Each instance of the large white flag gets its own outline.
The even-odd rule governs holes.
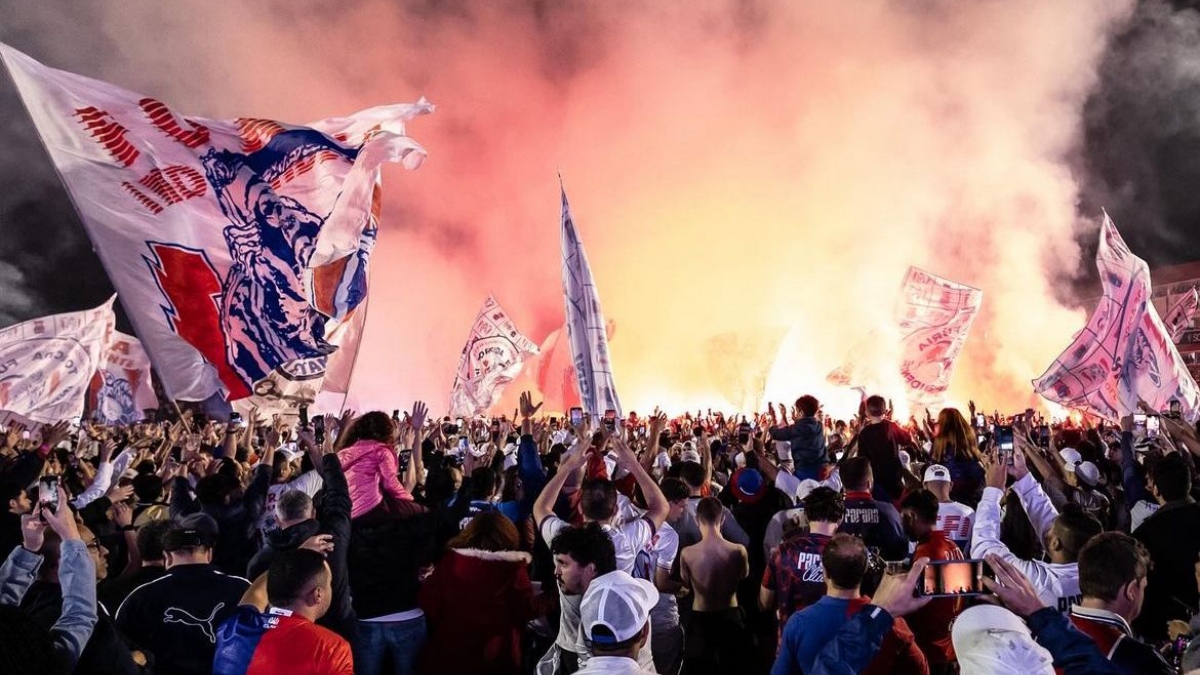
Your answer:
[[[347,394],[350,377],[358,352],[367,312],[368,299],[354,309],[347,318],[327,322],[327,340],[338,349],[330,355],[290,362],[277,367],[270,375],[254,384],[252,395],[234,402],[232,407],[246,418],[253,409],[264,415],[298,416],[301,406],[313,407],[320,392]]]
[[[146,410],[159,408],[151,379],[151,363],[138,338],[119,332],[114,332],[108,346],[104,360],[92,379],[88,392],[88,408],[95,419],[106,424],[130,424],[142,420]]]
[[[942,278],[911,266],[905,277],[896,310],[896,318],[901,338],[900,372],[906,387],[908,402],[914,407],[931,407],[941,404],[948,388],[956,360],[964,345],[971,326],[982,304],[983,291]]]
[[[1033,382],[1035,390],[1048,399],[1067,407],[1087,410],[1105,419],[1114,421],[1138,410],[1139,398],[1156,410],[1166,409],[1172,399],[1178,400],[1187,419],[1194,422],[1200,410],[1200,393],[1151,300],[1151,280],[1147,264],[1130,251],[1106,213],[1101,228],[1096,261],[1103,289],[1103,295],[1087,325],[1041,377]]]
[[[608,410],[615,410],[618,418],[623,415],[613,378],[606,331],[606,323],[586,255],[573,222],[566,194],[563,187],[561,220],[562,272],[566,319],[569,342],[577,376],[582,406],[587,413],[597,417]]]
[[[3,44],[0,53],[134,326],[172,399],[202,400],[221,390],[230,400],[250,396],[253,385],[286,363],[325,356],[336,348],[327,340],[327,318],[343,318],[366,297],[366,263],[375,239],[381,198],[378,181],[380,163],[397,160],[410,170],[420,164],[426,152],[405,134],[405,122],[434,108],[423,99],[416,104],[384,106],[303,126],[263,119],[213,120],[180,116],[159,101],[106,83],[50,68]]]
[[[1172,343],[1177,343],[1187,329],[1191,326],[1193,317],[1200,306],[1200,291],[1193,287],[1189,292],[1180,297],[1172,306],[1163,320],[1165,326],[1171,337]]]
[[[104,367],[108,343],[114,331],[115,319],[113,308],[114,297],[98,308],[37,318],[0,330],[0,411],[14,413],[25,420],[47,424],[82,416],[88,387],[96,371]]]
[[[521,333],[493,296],[489,295],[476,317],[463,350],[450,398],[450,416],[471,417],[484,413],[498,401],[505,386],[519,376],[526,359],[539,353],[538,346]]]

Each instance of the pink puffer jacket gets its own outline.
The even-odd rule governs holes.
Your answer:
[[[337,453],[347,480],[352,503],[352,519],[367,513],[382,502],[385,492],[393,501],[412,501],[413,497],[398,480],[398,462],[396,453],[389,445],[373,440],[361,440]]]

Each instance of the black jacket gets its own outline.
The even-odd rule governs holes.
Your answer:
[[[170,504],[170,514],[172,518],[180,518],[201,511],[213,517],[218,523],[219,533],[214,552],[213,564],[226,574],[242,574],[256,552],[259,539],[258,524],[264,508],[271,477],[271,467],[261,463],[255,468],[253,477],[241,500],[223,506],[202,504],[191,495],[190,486],[185,478],[179,477],[174,479]]]
[[[136,675],[143,671],[133,660],[132,652],[136,647],[124,638],[103,605],[98,606],[98,620],[86,644],[73,673],[77,675],[105,674]],[[37,624],[49,630],[61,616],[63,603],[61,587],[57,584],[38,580],[33,583],[22,600],[21,609]]]
[[[251,560],[247,570],[249,579],[253,580],[268,570],[277,552],[297,549],[315,534],[329,534],[333,536],[334,550],[326,557],[332,572],[331,584],[333,589],[332,604],[328,612],[316,623],[336,632],[349,641],[353,640],[356,617],[352,606],[348,566],[349,543],[351,538],[351,515],[352,504],[346,479],[337,453],[324,455],[322,468],[323,488],[316,499],[317,519],[305,521],[284,529],[278,529],[267,533],[265,546]]]
[[[116,611],[116,624],[128,638],[152,651],[156,658],[156,671],[176,675],[207,675],[211,674],[216,645],[216,627],[235,611],[243,594],[249,586],[248,580],[219,572],[213,565],[194,564],[171,567],[164,576],[133,591]]]
[[[436,515],[428,511],[407,517],[393,519],[379,525],[364,527],[358,523],[354,523],[349,548],[350,585],[354,611],[359,619],[368,619],[418,608],[419,570],[433,563],[435,551]]]
[[[1191,608],[1195,608],[1200,600],[1196,582],[1195,567],[1200,551],[1200,504],[1190,499],[1184,501],[1165,504],[1133,532],[1133,536],[1145,545],[1154,563],[1149,573],[1143,608],[1133,627],[1135,631],[1151,644],[1167,639],[1166,624],[1170,619],[1189,620]]]

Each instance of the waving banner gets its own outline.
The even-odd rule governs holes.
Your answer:
[[[327,324],[327,341],[338,349],[329,355],[290,362],[277,367],[270,375],[254,384],[252,395],[234,402],[232,407],[246,418],[253,409],[264,415],[280,415],[290,418],[298,417],[300,406],[313,407],[319,393],[324,392],[345,394],[349,391],[349,380],[358,352],[366,317],[369,300],[365,300],[342,321],[330,320]]]
[[[1172,305],[1163,321],[1173,343],[1178,343],[1185,331],[1191,326],[1194,315],[1200,305],[1200,291],[1194,288],[1181,297]]]
[[[95,80],[49,68],[2,44],[0,53],[134,326],[172,399],[203,400],[220,390],[229,400],[250,396],[253,386],[283,364],[326,356],[336,348],[327,340],[327,318],[343,319],[365,297],[367,260],[374,243],[381,199],[378,181],[380,164],[393,160],[415,169],[425,157],[424,149],[405,135],[405,122],[434,108],[423,99],[416,104],[384,106],[303,126],[263,119],[214,120],[179,116],[160,101]]]
[[[955,364],[982,303],[983,291],[936,276],[915,267],[909,267],[895,312],[901,341],[900,372],[906,387],[908,401],[914,407],[930,407],[940,404],[949,385]]]
[[[1068,407],[1087,410],[1105,419],[1114,421],[1137,410],[1139,398],[1156,410],[1166,409],[1172,399],[1178,400],[1187,419],[1194,422],[1200,409],[1200,394],[1150,298],[1151,282],[1147,264],[1131,252],[1106,213],[1102,225],[1096,259],[1104,294],[1084,329],[1041,377],[1033,382],[1035,390],[1047,399]]]
[[[158,409],[158,403],[151,379],[151,363],[140,342],[134,337],[118,332],[114,332],[102,364],[93,377],[88,390],[88,409],[94,419],[106,424],[130,424],[143,420],[146,409]]]
[[[14,413],[24,420],[48,424],[82,416],[88,387],[97,370],[104,368],[107,347],[114,331],[115,319],[113,308],[115,297],[96,309],[61,314],[34,319],[0,330],[0,410]]]
[[[565,190],[562,190],[561,235],[563,263],[562,272],[568,340],[576,371],[583,410],[595,417],[614,409],[618,418],[622,416],[621,405],[615,388],[606,332],[606,323],[586,255],[573,222]]]
[[[493,296],[489,295],[477,316],[463,350],[450,398],[450,415],[460,417],[473,417],[484,413],[498,401],[505,386],[519,375],[526,359],[539,353],[538,346],[521,333]]]

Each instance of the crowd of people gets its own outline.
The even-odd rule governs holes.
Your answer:
[[[510,419],[434,419],[420,402],[407,412],[316,417],[302,424],[253,414],[224,424],[187,411],[162,421],[115,425],[61,423],[28,429],[14,423],[0,434],[0,673],[339,674],[509,675],[769,673],[773,674],[1200,673],[1200,504],[1191,495],[1200,433],[1177,415],[1148,410],[1112,425],[1045,421],[1031,410],[1012,415],[943,409],[935,418],[895,420],[889,400],[867,396],[853,420],[832,420],[811,395],[748,417],[702,411],[677,417],[550,416],[526,393]]]

